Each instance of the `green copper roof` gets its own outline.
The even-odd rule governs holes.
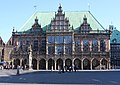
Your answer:
[[[113,43],[120,44],[120,32],[116,29],[115,28],[112,32],[112,34],[110,38],[110,43]]]
[[[90,25],[93,31],[94,30],[99,30],[97,29],[102,30],[104,29],[102,26],[95,18],[89,11],[79,11],[81,12],[77,11],[75,12],[65,12],[65,17],[69,19],[70,24],[71,28],[73,24],[74,29],[77,29],[83,22],[83,18],[86,14],[87,20],[87,21]],[[46,25],[49,25],[51,21],[55,16],[55,12],[37,12],[33,14],[28,20],[20,29],[19,31],[22,31],[20,32],[25,31],[26,31],[31,28],[35,21],[36,15],[37,17],[39,21],[38,21],[44,31],[46,30]]]

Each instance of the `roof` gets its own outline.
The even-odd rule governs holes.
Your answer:
[[[115,28],[112,32],[112,34],[110,38],[110,43],[116,44],[120,44],[120,31],[119,31],[116,29]]]
[[[2,39],[0,35],[0,46],[6,45],[5,44]]]
[[[90,11],[74,11],[76,12],[68,11],[70,12],[65,12],[65,17],[69,19],[70,24],[71,28],[73,24],[73,28],[76,29],[83,23],[83,18],[85,14],[87,18],[87,21],[90,25],[93,31],[94,30],[103,30],[104,28],[103,27],[96,19],[91,13]],[[20,29],[19,31],[21,32],[29,30],[31,28],[35,21],[36,16],[37,16],[39,24],[41,24],[41,26],[44,32],[46,29],[46,25],[49,25],[51,21],[55,16],[55,12],[37,12],[33,14],[26,22]]]
[[[12,36],[11,36],[6,45],[8,45],[6,46],[12,45]]]

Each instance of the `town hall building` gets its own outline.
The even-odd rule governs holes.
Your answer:
[[[12,35],[12,43],[14,48],[11,52],[12,60],[12,64],[13,64],[15,68],[19,65],[26,69],[26,68],[30,68],[30,65],[32,69],[43,70],[49,70],[54,69],[52,70],[57,70],[66,66],[67,68],[72,66],[72,67],[76,66],[78,70],[90,70],[99,69],[97,70],[103,69],[107,69],[111,68],[110,63],[110,37],[111,31],[104,28],[96,19],[91,13],[90,11],[83,11],[63,12],[61,5],[58,8],[57,12],[37,12],[33,14],[30,18],[23,26],[20,31],[17,31],[13,30]]]

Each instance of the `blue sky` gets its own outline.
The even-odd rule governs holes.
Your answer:
[[[89,10],[88,2],[90,5],[90,10],[91,12],[95,17],[102,25],[104,28],[108,28],[110,24],[113,24],[119,31],[120,29],[120,12],[119,7],[120,9],[120,0],[1,0],[0,3],[0,35],[5,43],[7,42],[12,35],[12,31],[14,26],[15,30],[19,30],[22,26],[29,18],[34,12],[38,11],[42,12],[43,11],[57,11],[60,2],[62,6],[63,7],[63,11],[85,11]],[[36,8],[36,10],[34,6],[38,6]]]

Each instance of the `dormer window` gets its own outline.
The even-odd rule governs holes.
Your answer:
[[[42,32],[42,30],[41,26],[38,22],[38,19],[36,15],[35,23],[32,25],[31,31],[36,32]]]
[[[86,15],[84,15],[83,22],[80,27],[80,32],[84,33],[88,33],[93,29],[89,26],[91,25],[87,23],[87,19]]]

